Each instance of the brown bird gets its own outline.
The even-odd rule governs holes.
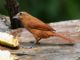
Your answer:
[[[72,39],[70,38],[68,38],[61,34],[56,32],[55,29],[54,29],[40,20],[39,19],[32,16],[28,13],[26,12],[20,12],[15,16],[12,18],[16,18],[20,20],[23,25],[28,31],[32,33],[36,40],[36,44],[39,44],[39,42],[42,38],[46,39],[44,38],[50,38],[48,37],[55,36],[60,37],[70,42],[72,42]]]

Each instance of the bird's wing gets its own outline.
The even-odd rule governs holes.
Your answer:
[[[47,31],[56,31],[48,25],[41,21],[35,18],[31,20],[30,21],[28,24],[29,27],[33,29],[35,29]]]

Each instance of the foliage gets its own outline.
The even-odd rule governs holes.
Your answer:
[[[33,15],[33,16],[37,16],[35,17],[39,18],[44,21],[47,22],[59,21],[64,20],[75,19],[79,19],[80,17],[80,7],[79,9],[80,3],[79,4],[80,1],[78,0],[18,0],[18,1],[20,4],[20,11],[26,11]],[[5,0],[0,0],[0,13],[3,14],[8,15],[6,10],[5,7]]]

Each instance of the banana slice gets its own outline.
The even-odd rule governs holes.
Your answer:
[[[5,46],[12,47],[19,47],[18,37],[14,37],[14,36],[7,33],[1,32],[0,33],[0,44]]]

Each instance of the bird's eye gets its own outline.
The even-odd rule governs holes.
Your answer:
[[[22,15],[22,13],[19,14]]]

